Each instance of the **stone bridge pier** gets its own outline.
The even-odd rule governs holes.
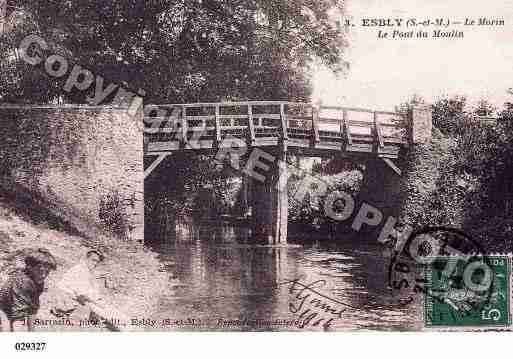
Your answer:
[[[251,219],[252,231],[255,238],[266,242],[269,244],[281,244],[286,243],[287,239],[288,211],[288,202],[287,181],[288,175],[286,166],[280,166],[279,163],[286,160],[287,153],[284,149],[279,151],[273,151],[276,161],[270,167],[262,181],[257,178],[245,174],[243,181],[243,191],[247,190],[247,203],[252,212]]]

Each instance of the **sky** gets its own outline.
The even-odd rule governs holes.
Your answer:
[[[333,105],[370,108],[378,110],[393,110],[395,106],[406,100],[413,94],[418,94],[430,102],[444,95],[466,95],[471,102],[486,98],[499,107],[508,99],[507,89],[513,87],[513,0],[347,0],[345,17],[350,17],[357,26],[351,28],[348,37],[350,45],[345,51],[344,59],[350,63],[350,68],[345,76],[336,76],[326,68],[315,66],[313,102],[321,100],[323,105]],[[389,18],[450,18],[456,21],[463,21],[467,18],[489,17],[503,19],[506,26],[498,27],[486,27],[450,26],[455,29],[464,31],[464,38],[456,39],[377,39],[378,28],[361,27],[361,18]],[[435,29],[427,27],[429,34]]]

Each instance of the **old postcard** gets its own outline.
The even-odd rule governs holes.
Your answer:
[[[513,204],[513,4],[507,0],[470,1],[288,0],[86,1],[0,0],[0,326],[2,332],[227,332],[450,331],[511,331]],[[19,342],[17,351],[45,351],[45,343]]]

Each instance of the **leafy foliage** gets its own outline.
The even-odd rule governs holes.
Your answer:
[[[342,0],[232,0],[114,0],[110,1],[96,0],[71,1],[67,0],[8,0],[9,26],[0,39],[0,101],[40,103],[61,102],[84,103],[93,90],[67,93],[62,88],[66,77],[55,79],[48,76],[42,66],[34,67],[23,62],[16,50],[21,40],[29,34],[40,34],[50,46],[49,52],[57,53],[101,76],[105,79],[104,86],[109,83],[119,84],[137,93],[140,88],[146,92],[145,103],[175,103],[232,100],[278,100],[307,101],[312,91],[309,74],[310,67],[314,60],[319,60],[334,71],[342,71],[342,59],[345,42],[343,28],[336,20],[343,10]],[[197,203],[194,199],[200,188],[208,186],[220,199],[228,189],[223,185],[227,174],[210,166],[211,159],[195,155],[177,157],[163,166],[166,176],[161,176],[161,180],[150,180],[152,191],[147,191],[148,205],[146,218],[161,218],[204,208],[205,204]],[[113,100],[111,95],[105,102]]]
[[[340,71],[344,41],[342,27],[333,18],[332,12],[342,12],[342,1],[328,0],[315,1],[267,0],[222,1],[218,0],[115,0],[107,2],[99,0],[87,0],[76,2],[65,0],[19,0],[8,2],[22,10],[10,11],[9,16],[15,15],[19,18],[8,32],[12,39],[4,42],[7,53],[12,53],[23,35],[36,32],[52,44],[53,50],[59,49],[75,62],[102,76],[108,81],[125,85],[134,90],[143,89],[146,93],[146,101],[156,103],[173,103],[238,99],[307,99],[311,92],[308,71],[312,59],[319,59],[335,71]],[[16,58],[7,71],[21,82],[12,81],[4,89],[3,98],[45,99],[50,101],[61,96],[68,101],[83,102],[86,94],[70,94],[57,91],[49,78],[40,72],[34,80],[34,71],[22,71],[26,67]],[[34,88],[41,92],[30,93]]]
[[[111,192],[101,198],[99,206],[99,218],[104,226],[110,231],[114,233],[120,237],[120,238],[124,238],[126,235],[128,227],[128,222],[126,218],[126,212],[124,208],[122,203],[120,194],[116,191]]]
[[[466,108],[467,104],[467,99],[463,96],[456,96],[454,97],[445,97],[438,100],[433,106],[433,125],[441,131],[445,135],[458,135],[464,126],[464,122],[467,116]]]
[[[350,194],[354,194],[358,192],[362,182],[363,176],[361,171],[355,169],[353,170],[345,170],[335,174],[316,174],[317,178],[321,179],[326,185],[326,191],[320,186],[313,186],[309,189],[301,202],[294,201],[292,195],[289,195],[289,219],[293,224],[302,225],[304,230],[323,227],[331,229],[335,229],[340,223],[333,220],[326,216],[324,208],[327,195],[336,191],[345,192]],[[289,194],[295,193],[304,176],[294,176],[289,179]]]
[[[463,97],[441,99],[433,105],[437,115],[436,125],[443,128],[443,132],[435,129],[436,134],[430,144],[416,148],[410,155],[409,166],[405,180],[405,192],[409,194],[403,210],[403,221],[419,227],[430,225],[445,225],[458,227],[480,240],[488,251],[511,250],[510,238],[513,234],[513,182],[511,178],[513,167],[511,160],[513,153],[513,129],[510,112],[507,107],[500,113],[497,121],[478,121],[473,118],[474,114],[489,116],[494,111],[487,101],[480,101],[474,111],[467,111]]]

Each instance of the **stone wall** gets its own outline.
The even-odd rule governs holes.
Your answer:
[[[143,135],[139,127],[142,122],[139,114],[132,116],[123,108],[76,106],[5,106],[0,106],[0,141],[0,174],[4,183],[13,183],[45,201],[50,211],[64,218],[85,235],[93,237],[101,232],[107,232],[123,239],[142,241],[144,236],[144,180],[143,157]]]

